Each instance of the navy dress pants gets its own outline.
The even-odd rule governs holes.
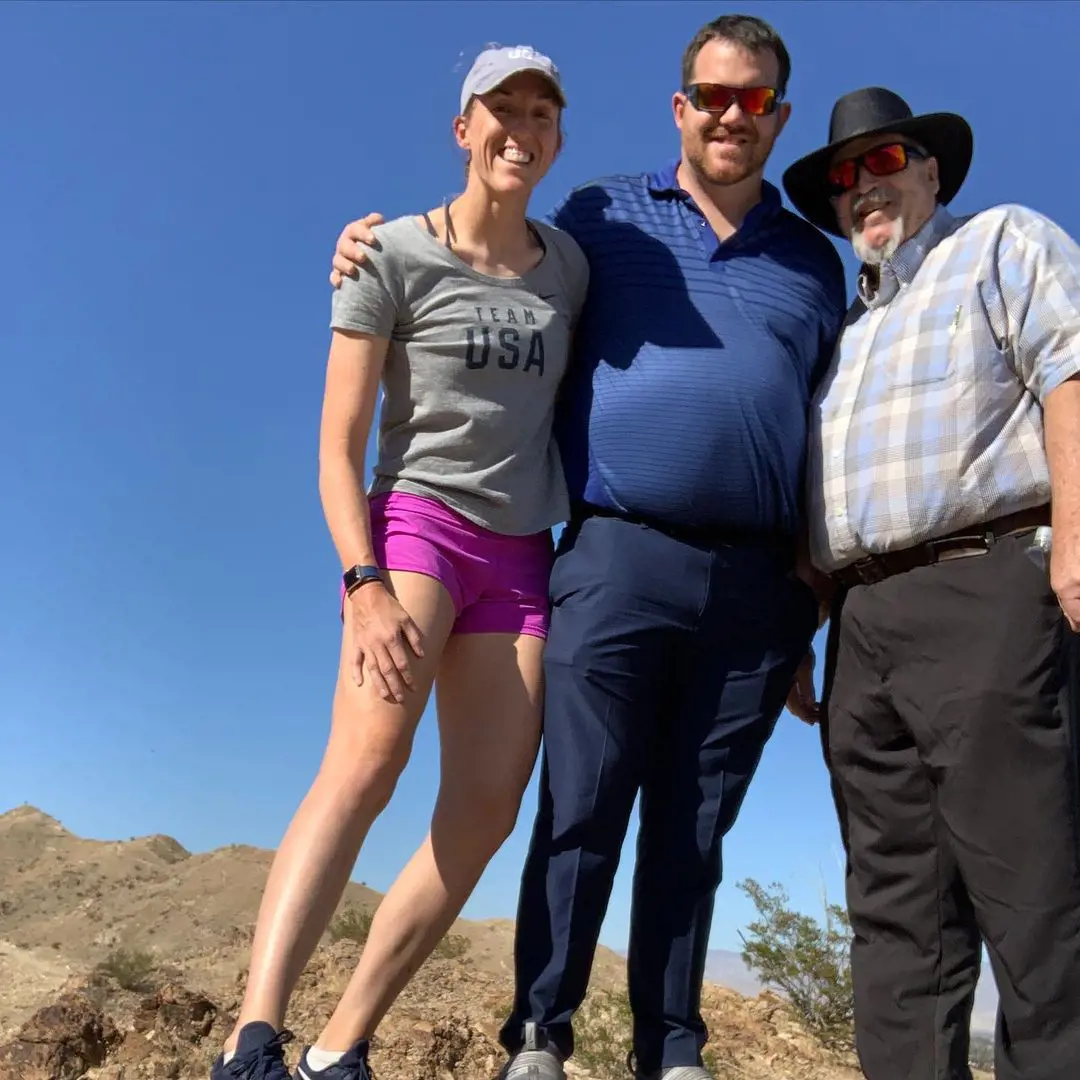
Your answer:
[[[618,518],[594,516],[570,523],[563,535],[551,580],[552,622],[545,655],[546,691],[539,806],[521,886],[515,947],[516,1001],[500,1037],[510,1054],[520,1049],[528,1020],[566,1057],[573,1051],[572,1016],[583,1000],[635,798],[642,795],[627,964],[636,1068],[642,1076],[670,1066],[699,1064],[707,1034],[700,1012],[700,993],[716,888],[721,880],[721,842],[735,818],[817,625],[817,604],[810,589],[791,575],[791,554],[771,547],[709,545]]]

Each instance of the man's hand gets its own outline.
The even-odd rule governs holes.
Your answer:
[[[1051,548],[1050,569],[1050,583],[1063,613],[1073,632],[1080,632],[1080,537],[1054,534]]]
[[[810,725],[816,724],[820,716],[820,707],[817,701],[813,680],[813,675],[816,659],[812,646],[797,669],[786,703],[787,709],[797,718]]]
[[[347,225],[339,236],[332,262],[332,270],[328,280],[334,288],[340,287],[344,276],[357,277],[357,268],[367,257],[363,246],[377,247],[377,241],[371,227],[383,223],[383,216],[377,213],[372,213]]]
[[[818,602],[818,629],[824,624],[828,617],[831,603],[836,591],[835,582],[827,575],[818,570],[813,564],[810,555],[808,535],[804,531],[799,538],[793,575],[807,585],[814,594]]]

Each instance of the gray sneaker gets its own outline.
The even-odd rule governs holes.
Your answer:
[[[558,1052],[537,1029],[535,1022],[530,1021],[525,1023],[525,1036],[522,1048],[506,1062],[499,1074],[499,1080],[566,1080],[562,1059]]]

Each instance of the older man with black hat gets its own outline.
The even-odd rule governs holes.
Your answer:
[[[823,733],[847,852],[858,1051],[869,1080],[967,1078],[968,1028],[983,941],[987,946],[1000,995],[997,1080],[1075,1080],[1080,1074],[1080,738],[1080,293],[1080,247],[1042,214],[1010,203],[958,218],[946,209],[966,178],[972,155],[972,132],[963,118],[947,112],[916,116],[898,95],[878,87],[851,93],[834,106],[827,145],[790,166],[783,183],[795,207],[824,231],[848,238],[861,260],[858,295],[812,409],[808,476],[812,559],[836,584],[824,686]]]

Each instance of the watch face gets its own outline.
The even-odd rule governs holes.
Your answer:
[[[382,574],[380,568],[376,566],[354,566],[343,573],[343,582],[347,590],[348,589],[372,580],[382,581]]]

